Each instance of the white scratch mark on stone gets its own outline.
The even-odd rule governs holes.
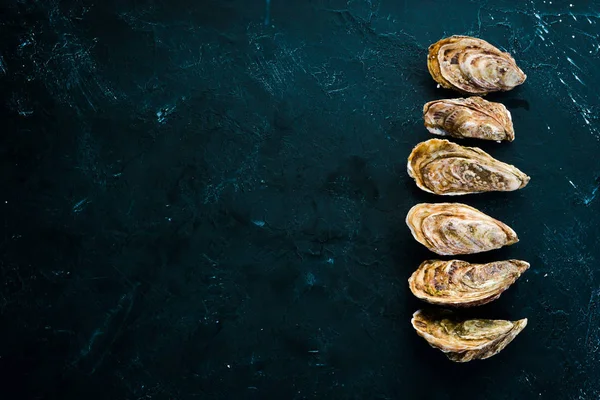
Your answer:
[[[561,78],[559,76],[559,80],[563,85],[567,86],[567,88],[569,87],[565,81]]]
[[[574,73],[572,73],[575,79],[580,83],[585,86],[585,83]]]
[[[569,63],[570,63],[577,68],[581,70],[581,69],[571,58],[567,56],[566,58]]]
[[[351,86],[345,86],[345,87],[337,89],[328,90],[327,92],[330,94],[332,93],[341,92],[346,90]]]
[[[18,114],[21,116],[26,117],[33,115],[34,111],[30,110],[19,110]]]
[[[129,293],[126,293],[121,296],[116,307],[107,312],[102,325],[94,330],[86,346],[83,347],[73,365],[82,362],[87,366],[82,367],[88,374],[92,375],[102,363],[105,356],[121,333],[122,329],[128,318],[134,303],[136,291],[139,284],[137,282]]]
[[[80,213],[84,209],[87,204],[89,204],[88,198],[84,198],[76,203],[72,208],[72,211],[77,214],[78,213]]]
[[[595,188],[594,188],[590,196],[586,197],[584,200],[584,204],[587,206],[589,206],[596,197],[598,191],[598,187],[597,187]]]
[[[573,188],[577,189],[577,187],[570,179],[569,182],[573,187]]]
[[[162,107],[158,112],[157,110],[156,115],[158,123],[164,124],[166,121],[168,116],[175,110],[176,106],[174,105],[172,106],[168,106]]]

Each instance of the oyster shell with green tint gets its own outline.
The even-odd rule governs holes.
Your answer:
[[[457,90],[462,93],[483,95],[491,92],[502,91],[508,91],[521,84],[526,80],[526,76],[509,54],[500,50],[486,41],[474,37],[455,35],[441,40],[429,46],[429,52],[427,60],[428,69],[434,80],[444,88]]]
[[[431,311],[419,310],[413,314],[411,322],[418,335],[424,338],[431,346],[444,352],[449,359],[456,362],[466,362],[477,359],[484,359],[494,356],[504,349],[527,325],[527,318],[516,321],[481,319],[468,319],[459,317],[447,310]]]
[[[412,207],[407,214],[406,222],[414,238],[430,250],[441,255],[453,255],[478,253],[500,248],[504,246],[513,244],[519,241],[517,235],[510,227],[472,207],[459,203],[421,203]]]
[[[474,96],[467,98],[445,99],[432,101],[425,104],[423,110],[424,123],[429,132],[436,135],[460,138],[473,138],[498,141],[513,141],[515,136],[511,115],[503,104],[486,101],[480,97]]]
[[[409,286],[412,293],[418,298],[432,304],[449,306],[464,307],[476,306],[488,303],[496,299],[530,267],[528,262],[517,260],[498,261],[485,264],[472,264],[468,262],[459,260],[427,260],[421,264],[409,279]]]
[[[459,195],[497,191],[513,191],[525,187],[531,178],[515,167],[497,160],[479,148],[462,146],[445,140],[431,139],[417,145],[411,153],[408,159],[407,169],[409,176],[415,179],[417,186],[425,191],[440,195]]]

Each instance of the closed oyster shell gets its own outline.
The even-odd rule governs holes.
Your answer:
[[[497,261],[485,264],[473,264],[459,260],[429,260],[422,263],[409,279],[409,287],[413,294],[418,298],[432,304],[461,307],[467,307],[485,304],[495,300],[529,268],[529,263],[518,260]]]
[[[478,253],[500,248],[506,245],[510,245],[519,241],[517,235],[510,227],[472,207],[459,203],[421,203],[412,207],[407,214],[406,222],[416,240],[432,251],[440,255],[453,255]]]
[[[496,355],[508,345],[527,325],[527,318],[516,321],[480,319],[467,319],[461,318],[446,310],[436,311],[427,311],[419,310],[413,314],[411,322],[418,335],[424,338],[431,346],[444,352],[449,359],[456,362],[466,362],[477,359],[485,359]]]
[[[525,187],[531,178],[515,167],[497,160],[479,148],[462,146],[445,140],[431,139],[417,145],[413,150],[408,158],[407,171],[410,177],[414,178],[418,187],[425,191],[440,195],[459,195],[497,191],[513,191]]]
[[[432,101],[425,104],[423,110],[424,124],[431,134],[461,138],[474,138],[498,141],[513,141],[515,136],[511,115],[503,104],[486,101],[480,97],[475,96],[467,98],[445,99]]]
[[[486,41],[473,37],[456,35],[440,40],[430,46],[427,62],[429,71],[434,80],[444,88],[456,90],[463,93],[484,95],[490,92],[503,91],[508,91],[521,84],[526,80],[526,76],[509,54],[501,51]]]

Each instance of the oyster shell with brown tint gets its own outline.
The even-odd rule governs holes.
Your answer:
[[[473,37],[456,35],[441,40],[429,46],[429,52],[427,60],[428,69],[433,79],[443,87],[449,89],[453,89],[463,93],[484,95],[490,92],[503,91],[508,91],[521,84],[526,80],[526,76],[518,66],[510,54],[501,51],[486,41]]]
[[[444,352],[449,359],[456,362],[466,362],[477,359],[484,359],[494,356],[504,349],[527,325],[527,318],[516,321],[480,319],[467,319],[459,317],[447,310],[433,311],[427,311],[419,310],[413,314],[411,322],[418,335],[424,338],[431,346]]]
[[[429,132],[436,135],[449,136],[460,138],[473,138],[498,141],[513,141],[515,136],[511,115],[503,104],[486,101],[480,97],[474,96],[467,98],[445,99],[432,101],[425,104],[423,110],[424,123]]]
[[[431,139],[417,145],[410,154],[407,167],[408,175],[414,178],[418,187],[425,191],[440,195],[459,195],[497,191],[513,191],[525,187],[530,180],[528,176],[515,167],[497,160],[479,148],[462,146],[445,140]]]
[[[485,304],[495,300],[529,268],[529,263],[518,260],[510,260],[493,262],[485,264],[473,264],[459,260],[429,260],[422,263],[409,279],[409,287],[413,294],[418,298],[432,304],[461,307],[467,307]]]
[[[493,218],[470,206],[459,203],[421,203],[412,207],[407,214],[406,222],[416,240],[437,254],[444,255],[473,254],[500,248],[518,242],[517,234],[507,225]]]

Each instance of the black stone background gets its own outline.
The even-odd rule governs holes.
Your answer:
[[[589,1],[405,1],[103,0],[3,0],[0,10],[1,167],[0,308],[0,399],[446,399],[467,397],[481,399],[596,399],[600,397],[600,307],[599,236],[600,135],[598,87],[600,80],[600,3]],[[533,267],[495,303],[469,311],[472,316],[530,320],[527,328],[502,353],[488,360],[456,365],[416,335],[408,322],[413,312],[424,305],[411,296],[406,280],[421,261],[435,256],[413,240],[403,220],[412,204],[449,200],[419,191],[404,170],[411,147],[429,138],[420,114],[424,102],[458,94],[437,88],[426,68],[427,45],[451,34],[474,34],[511,53],[529,77],[523,87],[487,98],[504,103],[512,113],[517,136],[514,143],[460,142],[481,147],[499,159],[514,164],[533,177],[528,187],[515,193],[475,195],[449,199],[465,202],[513,226],[522,240],[515,246],[465,259],[476,262],[520,257]]]

